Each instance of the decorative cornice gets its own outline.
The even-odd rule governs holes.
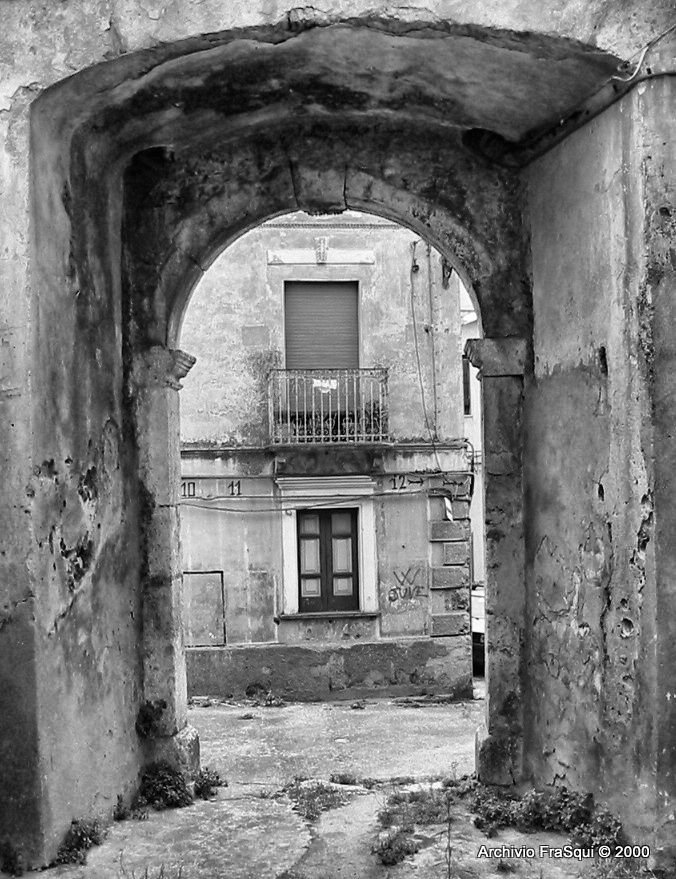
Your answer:
[[[316,238],[314,248],[278,249],[267,250],[267,265],[358,265],[362,264],[371,265],[375,263],[375,253],[371,250],[331,249],[328,246],[328,238]],[[317,242],[326,242],[325,246]]]

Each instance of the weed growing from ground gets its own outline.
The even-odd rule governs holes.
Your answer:
[[[532,790],[517,798],[496,789],[477,784],[470,799],[470,807],[476,814],[475,825],[491,835],[501,827],[512,826],[524,832],[543,830],[562,833],[570,836],[572,843],[585,848],[606,845],[613,847],[626,841],[619,821],[608,811],[595,805],[592,794],[581,794],[562,787],[542,792]]]
[[[378,858],[383,865],[388,866],[394,865],[402,861],[408,856],[416,853],[419,849],[420,845],[410,834],[406,829],[397,829],[378,841],[373,848],[373,852]]]
[[[96,845],[100,845],[107,833],[98,819],[89,820],[78,819],[73,821],[58,851],[57,856],[53,864],[85,863],[88,850]]]
[[[611,858],[611,859],[599,862],[592,867],[588,875],[589,879],[659,879],[676,879],[676,871],[668,874],[656,874],[647,868],[644,863],[631,859],[623,860]]]
[[[158,810],[170,808],[179,808],[189,805],[193,802],[193,797],[180,770],[165,761],[160,761],[147,766],[142,775],[138,799]]]
[[[315,822],[321,813],[342,805],[346,802],[346,794],[332,786],[321,781],[305,780],[297,777],[283,788],[284,792],[294,804],[293,809],[304,818]]]
[[[413,790],[395,791],[388,797],[384,808],[377,813],[380,826],[390,830],[374,846],[373,851],[384,865],[392,865],[417,852],[420,844],[413,836],[415,825],[425,825],[445,823],[447,827],[445,858],[448,876],[451,876],[452,851],[451,838],[451,821],[450,806],[456,799],[456,792],[448,788],[421,787]]]
[[[199,772],[194,784],[194,792],[196,797],[206,800],[214,796],[218,787],[227,786],[227,782],[221,778],[218,772],[206,767]]]
[[[546,831],[561,833],[569,836],[572,844],[580,847],[598,849],[602,844],[612,848],[627,843],[620,821],[607,810],[596,805],[591,794],[581,794],[562,787],[542,792],[532,790],[519,797],[512,796],[500,789],[492,788],[476,783],[470,795],[470,807],[477,815],[474,824],[491,837],[501,827],[512,826],[523,832]],[[611,858],[597,861],[589,870],[589,879],[656,879],[656,874],[649,870],[645,860],[632,858],[620,859]],[[674,875],[663,879],[676,879]]]
[[[396,791],[389,796],[385,808],[379,811],[378,818],[382,827],[400,826],[425,825],[444,823],[448,820],[449,813],[448,808],[450,803],[456,799],[456,795],[451,789],[430,788],[405,791]]]
[[[353,773],[345,772],[340,772],[336,773],[332,773],[329,777],[330,782],[335,784],[355,786],[359,783],[357,776]]]
[[[121,863],[121,872],[117,875],[122,879],[186,879],[183,870],[182,864],[176,868],[167,868],[162,864],[156,868],[145,867],[142,872],[128,871]]]

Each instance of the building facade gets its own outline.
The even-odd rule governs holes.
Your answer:
[[[189,691],[194,694],[240,695],[264,690],[302,699],[401,693],[444,692],[459,696],[471,693],[470,585],[483,576],[479,384],[462,353],[465,339],[478,332],[477,315],[457,275],[438,253],[409,231],[385,220],[352,212],[340,217],[288,215],[249,232],[217,258],[194,293],[181,331],[181,346],[198,358],[181,392],[182,454],[181,516],[187,631]]]

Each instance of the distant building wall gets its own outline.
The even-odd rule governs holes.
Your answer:
[[[270,368],[284,366],[284,281],[291,280],[359,281],[360,367],[386,367],[389,371],[390,428],[393,440],[429,441],[435,424],[439,441],[463,436],[460,312],[460,286],[457,275],[444,274],[441,257],[410,231],[377,218],[351,214],[346,218],[313,218],[295,215],[264,224],[241,237],[214,262],[193,294],[181,331],[181,346],[198,358],[185,381],[180,403],[183,445],[226,444],[258,446],[267,442],[267,375]],[[315,243],[326,239],[326,263],[317,263]],[[421,398],[421,380],[424,390],[426,417]]]
[[[470,565],[469,487],[473,461],[480,467],[480,386],[472,374],[470,415],[464,414],[462,356],[467,331],[462,327],[461,311],[475,336],[480,326],[457,276],[437,252],[408,230],[379,218],[349,212],[337,218],[297,214],[269,222],[243,236],[217,259],[195,290],[183,324],[180,346],[198,358],[180,396],[183,449],[182,543],[188,612],[189,684],[191,691],[235,695],[262,681],[295,697],[322,698],[335,691],[347,696],[370,688],[430,690],[468,693],[470,673],[469,581],[483,570],[483,535],[473,541],[474,564]],[[384,368],[388,370],[388,435],[386,443],[270,445],[267,377],[271,369],[285,367],[285,283],[291,281],[345,281],[358,283],[359,369]],[[359,596],[357,609],[348,613],[299,613],[297,516],[302,509],[357,509]],[[383,653],[389,673],[372,673],[359,662],[348,662],[351,672],[329,687],[323,670],[301,686],[256,664],[257,651],[244,663],[236,650],[275,644],[320,647],[334,658],[318,661],[341,665],[348,646],[436,638],[433,663],[423,647],[419,667],[412,659],[416,652]],[[482,533],[481,475],[478,471],[475,518]],[[374,661],[372,650],[358,655]],[[470,430],[469,448],[462,443]]]

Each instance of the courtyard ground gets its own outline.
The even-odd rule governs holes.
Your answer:
[[[376,818],[393,792],[430,790],[431,779],[459,777],[474,770],[474,734],[483,717],[483,699],[469,702],[445,704],[397,700],[354,703],[292,704],[271,708],[250,703],[215,704],[205,700],[191,709],[190,721],[200,732],[203,765],[218,771],[228,782],[210,802],[201,800],[186,808],[150,813],[146,819],[114,822],[104,843],[90,850],[85,865],[61,866],[43,872],[46,879],[284,879],[431,879],[499,877],[508,872],[526,879],[552,879],[588,875],[589,865],[553,858],[495,858],[478,856],[484,846],[561,846],[566,840],[552,834],[525,834],[505,829],[490,840],[474,826],[466,805],[455,804],[443,822],[414,829],[419,852],[394,865],[383,865],[372,848],[384,836]]]

